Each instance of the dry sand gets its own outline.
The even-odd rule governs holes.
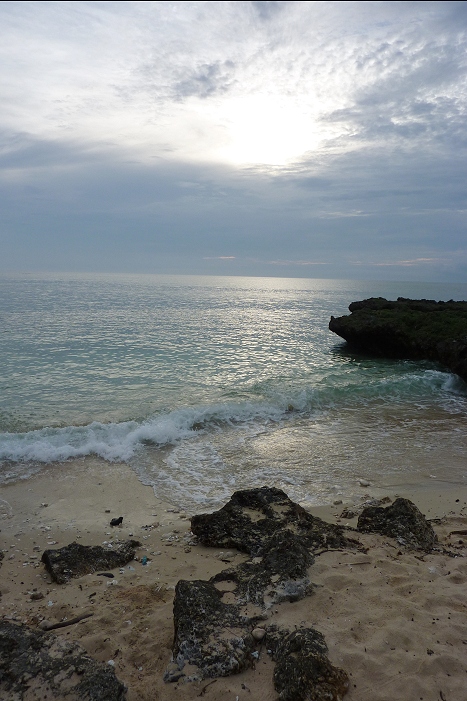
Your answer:
[[[0,571],[0,611],[4,617],[38,626],[42,620],[57,622],[90,612],[93,616],[74,625],[56,631],[57,635],[79,641],[97,660],[113,661],[117,675],[128,687],[128,701],[185,700],[189,699],[258,701],[278,699],[272,684],[273,663],[262,646],[254,669],[232,677],[195,683],[164,684],[162,677],[170,658],[173,633],[172,605],[175,585],[179,579],[206,579],[228,566],[221,550],[192,544],[189,516],[156,499],[151,488],[143,486],[128,466],[87,459],[49,467],[47,471],[29,480],[0,489],[0,528],[5,556]],[[463,701],[467,696],[467,495],[466,489],[436,489],[405,492],[433,522],[441,544],[456,557],[438,551],[428,555],[402,549],[393,539],[372,535],[357,536],[368,549],[367,553],[336,551],[320,554],[310,570],[311,580],[318,585],[313,595],[295,604],[282,604],[271,610],[269,621],[289,626],[312,625],[325,635],[331,661],[348,672],[352,685],[345,701]],[[114,572],[114,580],[90,574],[60,586],[52,583],[40,560],[43,549],[64,546],[75,540],[89,546],[118,539],[124,540],[131,536],[143,542],[137,560]],[[312,509],[312,513],[334,522],[344,505]],[[124,516],[122,527],[109,528],[110,517]],[[247,557],[231,551],[232,564],[238,564]],[[141,564],[142,556],[148,557],[148,565]],[[355,526],[356,519],[342,523]],[[33,601],[32,595],[44,597]]]

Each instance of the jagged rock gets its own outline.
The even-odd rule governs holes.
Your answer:
[[[230,675],[251,666],[254,660],[252,656],[256,643],[253,632],[259,620],[264,619],[263,610],[271,605],[285,600],[295,601],[307,595],[313,586],[307,576],[307,569],[314,559],[294,534],[287,530],[274,534],[265,548],[263,556],[217,574],[208,581],[179,581],[176,587],[174,606],[174,629],[173,659],[164,676],[166,681],[176,681],[182,677],[188,680]],[[242,609],[247,603],[256,606],[256,615],[242,615]],[[224,603],[221,598],[227,592],[232,602]]]
[[[292,632],[275,626],[269,626],[265,639],[267,647],[271,650],[273,658],[276,662],[274,673],[274,686],[279,695],[280,701],[340,701],[348,691],[349,685],[349,679],[345,671],[333,666],[327,657],[328,649],[322,634],[312,628],[303,628]]]
[[[256,644],[251,632],[255,626],[255,621],[240,615],[238,606],[221,602],[222,593],[212,583],[200,580],[192,581],[180,580],[176,585],[174,604],[174,629],[173,660],[169,665],[164,677],[164,681],[171,682],[184,678],[187,682],[206,678],[231,675],[251,666],[254,659],[251,655]]]
[[[54,581],[60,584],[65,584],[71,577],[78,577],[101,570],[110,569],[123,566],[135,558],[135,547],[141,546],[138,541],[131,540],[125,542],[114,548],[106,548],[99,546],[85,546],[74,542],[69,545],[59,549],[49,549],[44,551],[41,559]]]
[[[238,491],[233,494],[229,502],[218,511],[211,514],[195,515],[191,520],[191,530],[204,545],[226,548],[234,547],[253,556],[261,555],[268,540],[278,531],[289,530],[297,535],[304,546],[308,548],[333,548],[348,547],[352,543],[343,534],[343,527],[327,523],[309,513],[299,505],[291,501],[284,491],[275,488],[263,487],[262,488]]]
[[[398,498],[388,508],[378,507],[368,507],[363,510],[358,519],[357,530],[361,532],[377,532],[397,539],[400,544],[405,545],[409,548],[430,551],[438,540],[434,530],[417,507],[409,500],[402,498]]]
[[[343,338],[351,345],[366,352],[388,357],[431,360],[442,364],[467,381],[467,302],[437,302],[433,300],[412,300],[399,297],[397,301],[389,301],[383,298],[371,298],[348,305],[351,316],[331,317],[329,329]]]
[[[291,501],[283,491],[273,488],[261,488],[235,492],[229,502],[217,512],[193,517],[191,523],[193,532],[203,544],[226,548],[235,547],[252,555],[250,560],[213,576],[209,581],[179,581],[176,587],[174,605],[174,638],[172,659],[163,678],[170,683],[182,679],[186,681],[233,674],[251,666],[255,660],[255,647],[264,635],[258,634],[257,623],[266,619],[265,609],[283,601],[296,601],[311,593],[313,586],[308,576],[308,569],[314,561],[312,549],[319,548],[360,546],[359,542],[345,538],[342,527],[329,524],[313,516]],[[297,654],[291,641],[278,658],[284,670],[293,667],[293,659],[298,658],[297,671],[287,687],[282,688],[282,678],[289,673],[280,671],[277,680],[283,699],[341,699],[332,689],[343,688],[345,673],[333,668],[325,656],[327,649],[321,635],[313,631],[303,638],[303,653]],[[284,642],[290,631],[277,631],[275,626],[268,626],[266,635],[268,647],[276,647]],[[314,676],[322,678],[321,689],[327,689],[328,696],[300,696],[302,687],[312,688]],[[325,651],[318,657],[311,640],[321,640]]]
[[[242,564],[235,568],[225,570],[211,578],[212,583],[230,582],[235,586],[231,590],[236,599],[236,603],[242,605],[251,603],[264,609],[283,601],[297,601],[303,598],[313,590],[313,585],[307,575],[307,568],[314,563],[314,558],[305,546],[301,543],[300,538],[287,530],[277,532],[272,536],[264,547],[262,558],[257,557]]]
[[[74,642],[67,641],[52,634],[33,630],[24,625],[19,625],[3,620],[0,624],[0,698],[15,701],[50,698],[74,701],[124,701],[126,697],[126,688],[117,678],[114,671],[110,666],[92,659],[81,646]]]

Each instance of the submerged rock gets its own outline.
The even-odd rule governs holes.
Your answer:
[[[342,527],[327,523],[307,512],[304,508],[290,500],[283,490],[267,487],[238,491],[233,494],[229,502],[218,511],[211,514],[195,515],[191,520],[191,530],[203,545],[227,548],[234,547],[253,556],[261,555],[269,539],[277,532],[287,530],[295,533],[306,548],[332,548],[349,547],[351,541],[344,536]]]
[[[124,701],[126,697],[126,688],[117,678],[114,671],[110,666],[92,659],[80,645],[63,639],[52,634],[33,630],[24,625],[19,625],[3,620],[0,624],[0,698],[18,701],[27,699],[52,698],[77,701]]]
[[[330,319],[329,329],[343,338],[351,345],[366,352],[388,357],[431,360],[442,364],[467,381],[467,302],[437,302],[433,300],[415,300],[400,298],[396,301],[389,301],[383,298],[372,298],[349,304],[350,315]]]
[[[54,581],[60,584],[65,584],[71,577],[78,577],[101,570],[111,569],[123,566],[135,558],[135,547],[141,546],[138,541],[129,540],[112,549],[99,546],[85,546],[74,542],[69,545],[59,549],[49,549],[44,551],[41,559]]]
[[[357,530],[361,532],[377,532],[397,539],[399,543],[412,549],[431,550],[437,542],[437,537],[432,527],[417,507],[409,500],[402,498],[398,498],[389,507],[368,507],[363,510],[358,519]]]
[[[328,649],[322,634],[312,628],[304,628],[291,632],[273,626],[267,631],[266,642],[272,652],[276,665],[274,672],[274,686],[279,695],[280,701],[341,701],[349,688],[349,678],[345,671],[332,665],[327,656]]]

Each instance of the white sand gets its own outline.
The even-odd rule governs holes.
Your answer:
[[[32,479],[1,488],[0,525],[5,558],[0,569],[0,614],[36,626],[43,620],[54,622],[91,612],[93,616],[75,625],[57,630],[55,634],[79,641],[95,658],[106,662],[113,659],[118,677],[128,686],[128,701],[207,699],[270,701],[278,698],[272,683],[273,664],[262,647],[256,668],[229,678],[184,684],[164,684],[162,677],[170,657],[173,634],[172,606],[175,583],[180,579],[205,579],[229,566],[219,558],[221,550],[190,545],[189,514],[174,513],[171,506],[156,499],[151,488],[143,486],[126,465],[106,465],[101,461],[85,459],[54,466]],[[401,549],[394,540],[374,535],[358,535],[368,553],[340,551],[321,554],[310,570],[310,578],[319,586],[313,595],[295,604],[283,604],[273,609],[269,621],[288,626],[311,625],[324,634],[332,662],[346,670],[352,682],[346,701],[460,701],[467,697],[467,536],[452,531],[467,531],[467,490],[445,488],[400,494],[412,499],[427,517],[442,519],[433,524],[442,545],[459,556],[453,557],[437,552],[427,555]],[[115,574],[114,580],[88,575],[61,586],[52,583],[39,560],[44,548],[64,546],[75,540],[90,546],[117,539],[124,540],[131,536],[144,543],[137,556],[150,559],[145,567],[139,559]],[[311,513],[336,521],[344,505],[315,508]],[[123,515],[123,526],[110,529],[110,518]],[[31,601],[31,592],[41,592],[45,598]],[[233,565],[247,558],[236,553]]]

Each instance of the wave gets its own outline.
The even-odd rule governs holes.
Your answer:
[[[196,436],[200,431],[215,431],[227,426],[272,423],[289,420],[297,413],[313,416],[318,412],[352,408],[381,400],[389,402],[409,401],[413,403],[435,400],[449,411],[465,410],[465,386],[456,377],[440,371],[419,370],[367,377],[363,383],[361,373],[350,374],[345,380],[342,375],[329,374],[312,387],[304,385],[263,383],[255,385],[254,392],[261,400],[253,401],[244,398],[239,401],[219,402],[204,406],[185,407],[154,416],[141,422],[131,421],[116,423],[93,422],[85,426],[70,426],[62,428],[44,428],[22,433],[0,433],[0,461],[49,463],[95,454],[109,461],[129,461],[144,445],[165,446]]]
[[[149,444],[161,447],[195,435],[198,431],[221,423],[228,424],[250,421],[256,419],[279,421],[282,412],[278,407],[247,404],[219,404],[210,406],[179,409],[164,415],[155,416],[141,423],[133,421],[117,423],[107,423],[93,422],[86,426],[72,426],[61,428],[45,428],[24,433],[0,433],[0,460],[52,462],[94,454],[110,461],[128,461],[140,447]]]

